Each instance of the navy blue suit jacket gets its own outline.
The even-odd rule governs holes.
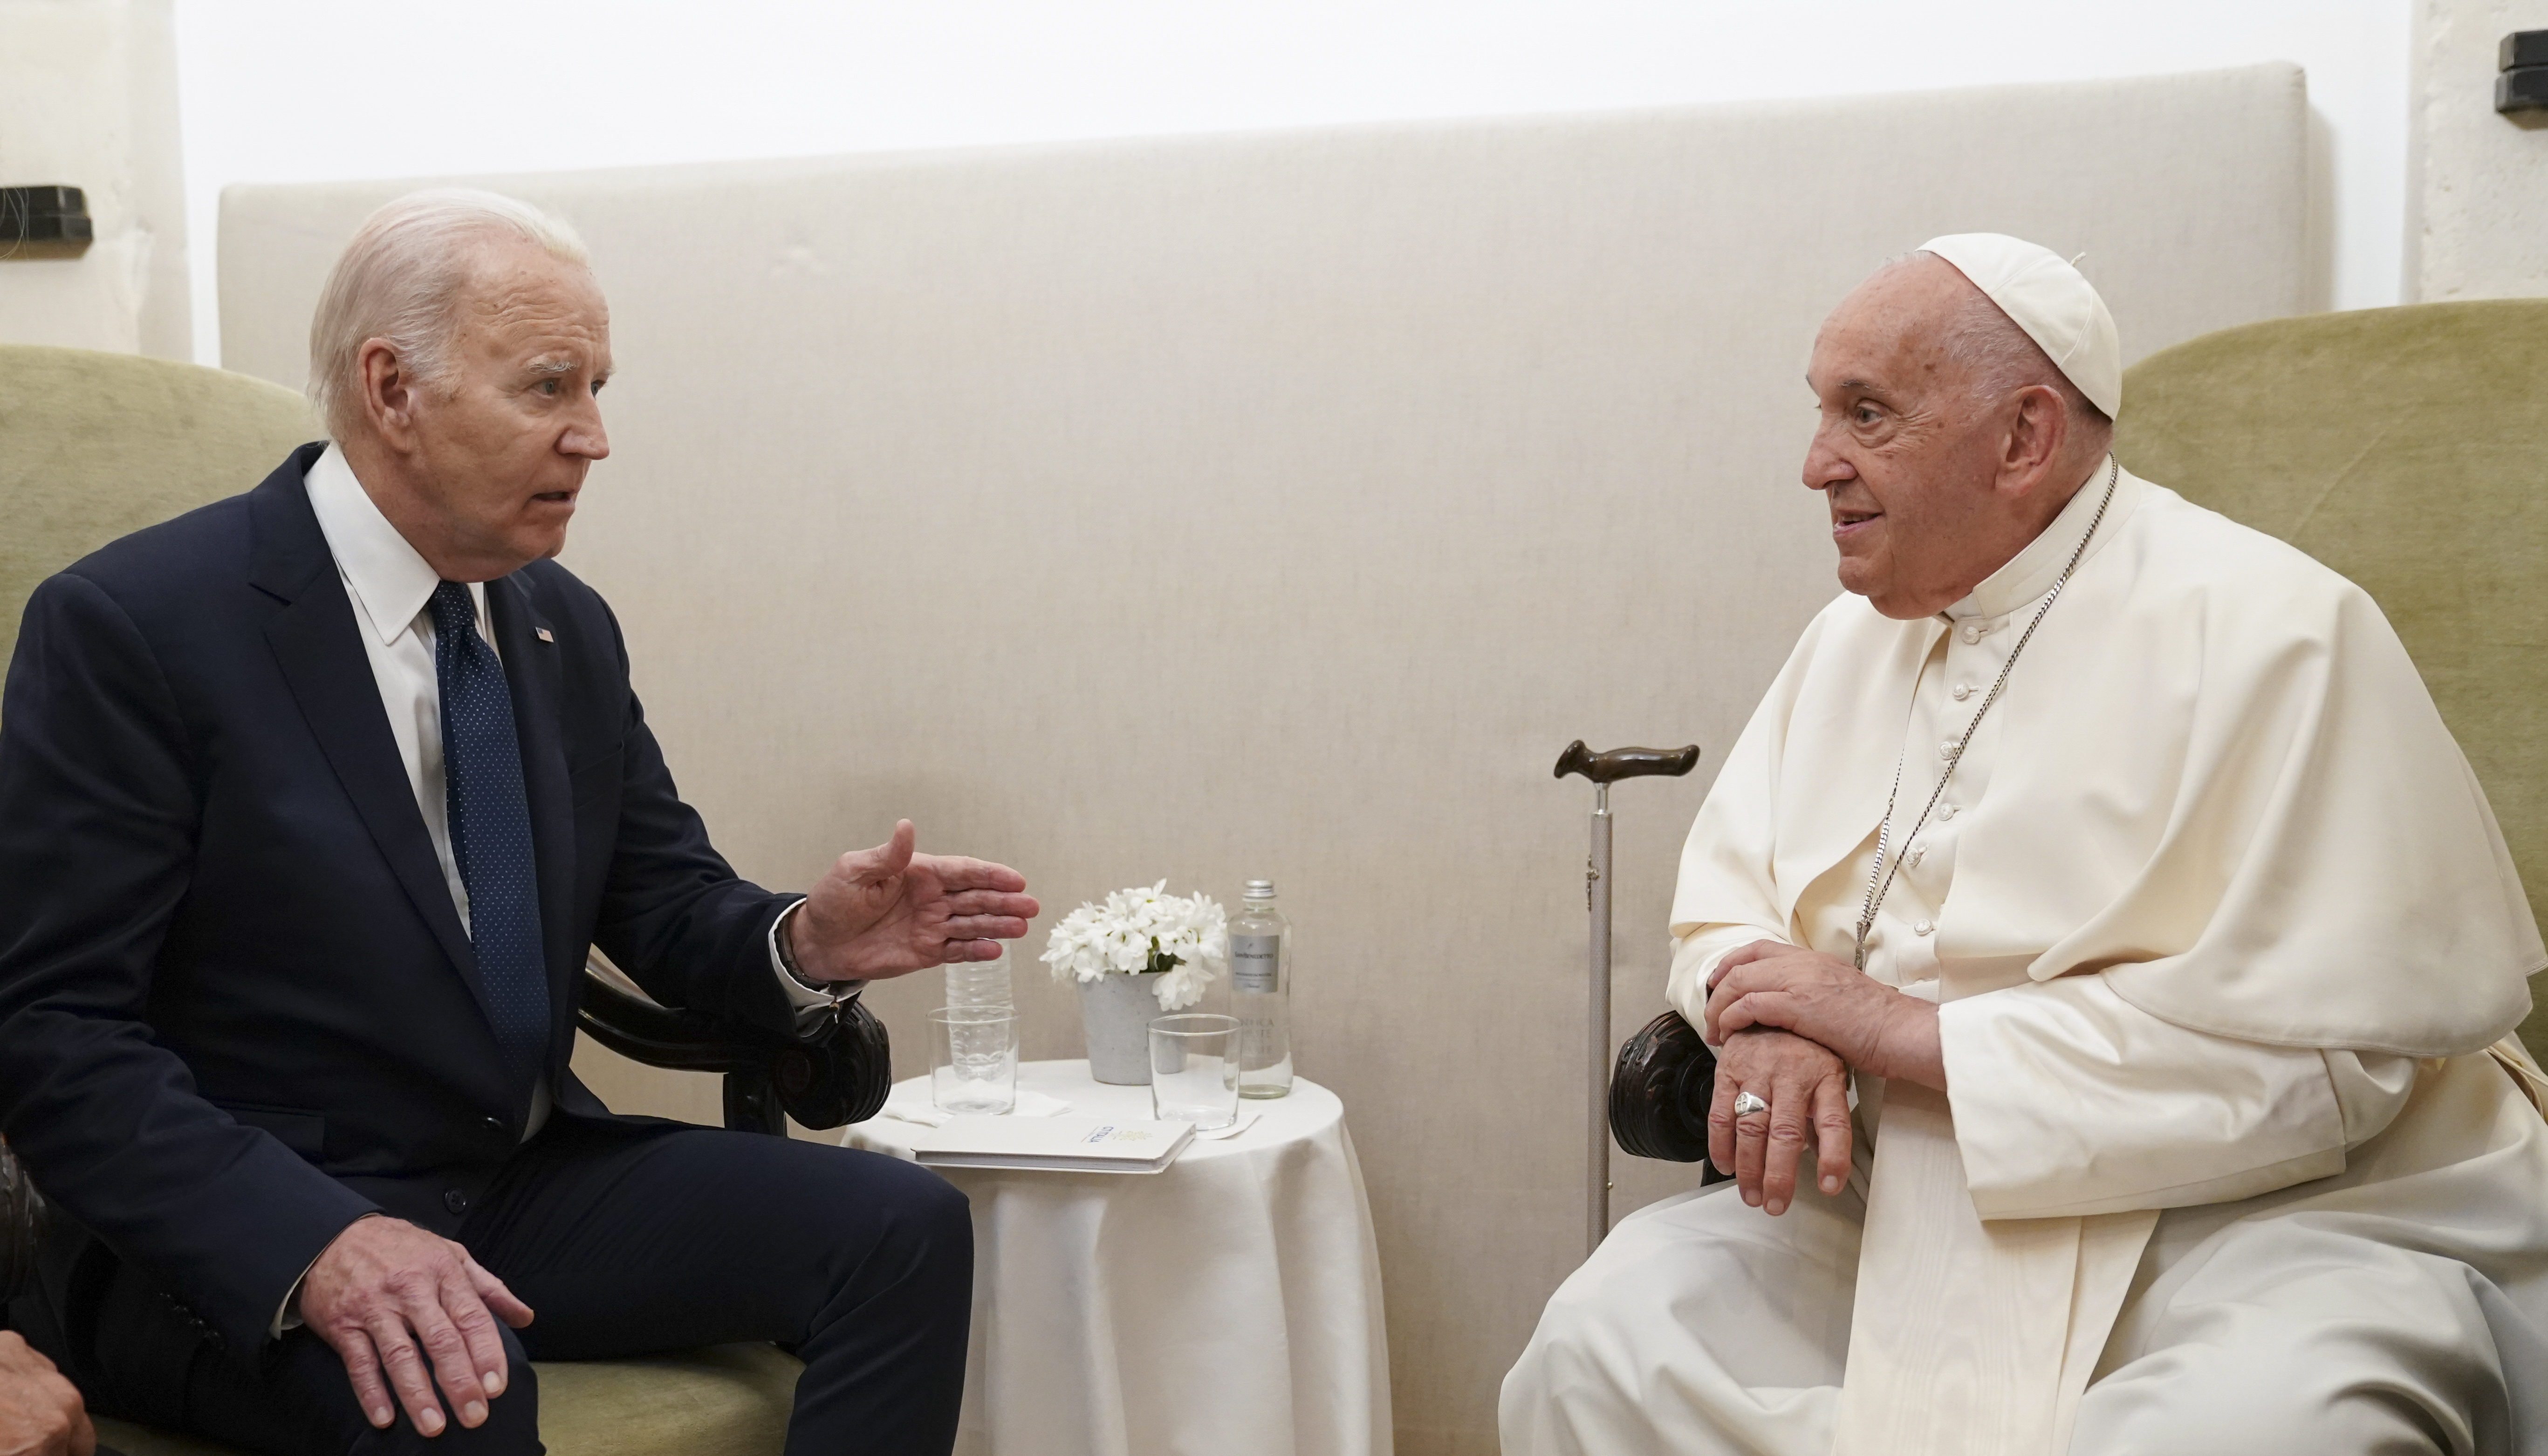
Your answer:
[[[237,1350],[255,1350],[288,1288],[346,1223],[377,1209],[449,1235],[519,1142],[532,1090],[499,1050],[463,930],[396,749],[353,611],[302,483],[319,445],[299,449],[255,490],[122,539],[44,583],[32,596],[0,705],[0,1128],[49,1200],[123,1259],[141,1267]],[[552,1016],[546,1071],[560,1117],[610,1118],[567,1067],[586,947],[596,944],[662,1002],[784,1033],[792,1017],[764,950],[770,925],[788,900],[736,878],[677,790],[634,695],[617,623],[595,592],[548,561],[487,585],[492,622],[514,702],[533,835]]]

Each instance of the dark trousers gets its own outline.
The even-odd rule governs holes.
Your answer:
[[[401,1411],[391,1431],[376,1431],[360,1414],[336,1352],[305,1329],[287,1333],[254,1370],[206,1350],[190,1364],[182,1422],[190,1430],[255,1451],[276,1453],[413,1452],[452,1456],[540,1452],[537,1379],[527,1361],[595,1359],[733,1341],[774,1341],[804,1358],[786,1447],[789,1456],[851,1452],[941,1456],[952,1448],[961,1393],[971,1299],[971,1228],[965,1198],[933,1172],[890,1157],[758,1135],[699,1129],[637,1138],[560,1120],[520,1151],[463,1225],[459,1240],[536,1313],[527,1329],[505,1332],[511,1374],[483,1426],[422,1438]],[[113,1387],[117,1354],[102,1325],[96,1355]]]

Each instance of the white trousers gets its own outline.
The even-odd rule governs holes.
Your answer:
[[[2539,1318],[2466,1263],[2433,1253],[2413,1228],[2347,1215],[2225,1222],[2195,1209],[2164,1217],[2079,1413],[2069,1456],[2249,1456],[2270,1451],[2325,1456],[2548,1456],[2548,1346]],[[1790,1212],[1776,1220],[1744,1205],[1730,1183],[1664,1201],[1632,1214],[1552,1298],[1527,1348],[1502,1385],[1500,1417],[1504,1456],[1827,1456],[1845,1364],[1864,1205],[1854,1190],[1825,1199],[1802,1177]]]

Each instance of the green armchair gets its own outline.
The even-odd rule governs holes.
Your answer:
[[[2548,923],[2548,299],[2412,306],[2277,319],[2219,331],[2154,354],[2128,371],[2114,452],[2131,471],[2306,551],[2368,591],[2391,619],[2489,796],[2538,917]],[[1628,1152],[1682,1162],[1703,1159],[1712,1056],[1677,1013],[1668,1013],[1623,1046],[1610,1091],[1613,1136]],[[2525,1047],[2548,1046],[2548,1008],[2536,1005],[2518,1033]]]
[[[293,448],[317,433],[301,398],[246,376],[131,356],[49,347],[0,345],[0,665],[14,652],[22,606],[40,580],[122,534],[251,487]],[[732,1345],[634,1360],[540,1365],[543,1440],[557,1456],[756,1456],[780,1450],[799,1362],[770,1345]],[[598,965],[588,975],[578,1013],[581,1029],[607,1047],[648,1064],[723,1073],[728,1127],[783,1136],[784,1114],[817,1129],[872,1117],[890,1086],[889,1055],[883,1027],[856,1001],[817,1034],[799,1040],[744,1033],[651,1002]],[[24,1280],[45,1213],[42,1195],[0,1148],[0,1297]],[[101,1418],[99,1439],[129,1456],[225,1456],[225,1447]]]

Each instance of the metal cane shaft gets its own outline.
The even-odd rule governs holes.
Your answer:
[[[1610,1128],[1607,1114],[1610,1072],[1612,822],[1608,806],[1608,784],[1621,778],[1656,775],[1679,776],[1689,772],[1700,755],[1696,744],[1668,751],[1629,747],[1594,754],[1579,738],[1560,753],[1554,775],[1582,774],[1596,785],[1587,871],[1587,901],[1590,924],[1589,953],[1587,1133],[1587,1257],[1605,1238],[1608,1228]]]
[[[1608,1079],[1611,1061],[1611,882],[1612,819],[1607,806],[1607,784],[1596,786],[1596,804],[1592,813],[1587,877],[1590,929],[1589,946],[1588,1077],[1587,1256],[1605,1238],[1608,1226],[1610,1137],[1607,1120]]]

